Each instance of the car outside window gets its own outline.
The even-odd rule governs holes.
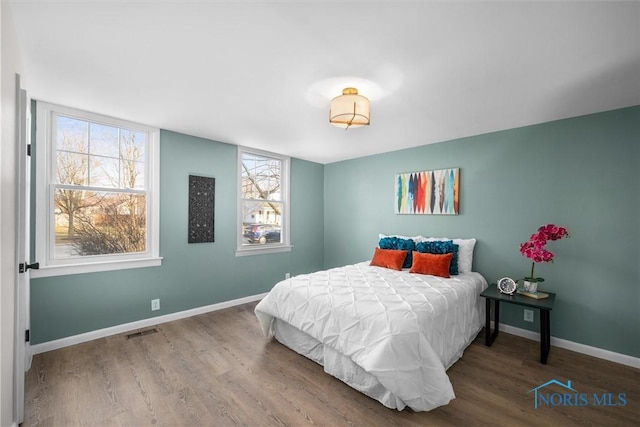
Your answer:
[[[238,200],[239,228],[237,255],[246,255],[269,252],[278,252],[290,250],[289,239],[289,193],[288,189],[289,173],[289,158],[275,154],[239,147],[238,160],[238,174],[239,196]]]

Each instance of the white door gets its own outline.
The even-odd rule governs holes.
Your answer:
[[[14,397],[15,401],[15,409],[18,423],[22,423],[24,418],[25,372],[30,368],[32,355],[30,344],[27,337],[30,326],[30,280],[29,269],[37,266],[29,265],[30,259],[29,215],[30,191],[30,157],[28,152],[30,141],[30,113],[29,102],[26,91],[20,86],[20,76],[16,74],[17,132],[17,178],[16,229],[17,233],[16,246],[19,273],[16,280],[15,339]]]

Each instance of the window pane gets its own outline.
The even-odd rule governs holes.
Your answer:
[[[57,151],[56,167],[57,181],[58,183],[74,185],[87,185],[88,181],[88,155],[65,151]]]
[[[58,189],[55,192],[55,209],[54,214],[55,236],[55,259],[96,255],[146,252],[146,195]]]
[[[242,197],[246,199],[281,200],[281,160],[244,153],[242,156]]]
[[[122,188],[119,182],[119,160],[115,158],[91,156],[90,175],[89,185],[96,187],[103,187]]]
[[[146,134],[143,132],[137,132],[125,129],[121,129],[120,142],[121,155],[122,159],[137,161],[145,161]]]
[[[98,187],[144,190],[146,188],[145,171],[147,135],[145,132],[122,129],[116,126],[110,126],[57,115],[57,182],[65,184]],[[80,153],[88,153],[88,156]]]
[[[242,220],[243,245],[252,245],[282,243],[282,204],[278,202],[266,202],[242,201]]]
[[[88,153],[88,122],[63,116],[57,116],[56,125],[57,132],[56,137],[56,149],[81,153]]]
[[[111,157],[117,159],[119,156],[119,143],[118,139],[119,129],[115,127],[92,123],[90,125],[90,154],[94,155]]]
[[[135,161],[123,160],[120,164],[121,169],[120,174],[121,179],[120,184],[120,188],[137,189],[145,189],[144,163]]]

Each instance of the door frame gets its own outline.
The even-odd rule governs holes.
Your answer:
[[[16,161],[17,169],[16,208],[16,254],[18,273],[15,280],[15,323],[14,346],[14,413],[17,423],[22,423],[24,419],[25,385],[25,372],[30,369],[32,358],[32,351],[29,338],[30,322],[30,276],[29,272],[30,254],[30,185],[31,159],[29,151],[30,143],[30,127],[31,119],[29,101],[26,90],[22,88],[20,75],[16,73]]]

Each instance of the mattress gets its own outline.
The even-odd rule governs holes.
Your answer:
[[[294,277],[278,283],[256,307],[255,312],[267,337],[275,336],[278,341],[324,366],[325,371],[388,407],[401,410],[407,406],[416,411],[427,411],[448,403],[455,395],[445,371],[456,361],[482,328],[484,317],[484,306],[478,295],[488,285],[483,276],[474,272],[461,274],[448,279],[370,266],[365,262]]]

